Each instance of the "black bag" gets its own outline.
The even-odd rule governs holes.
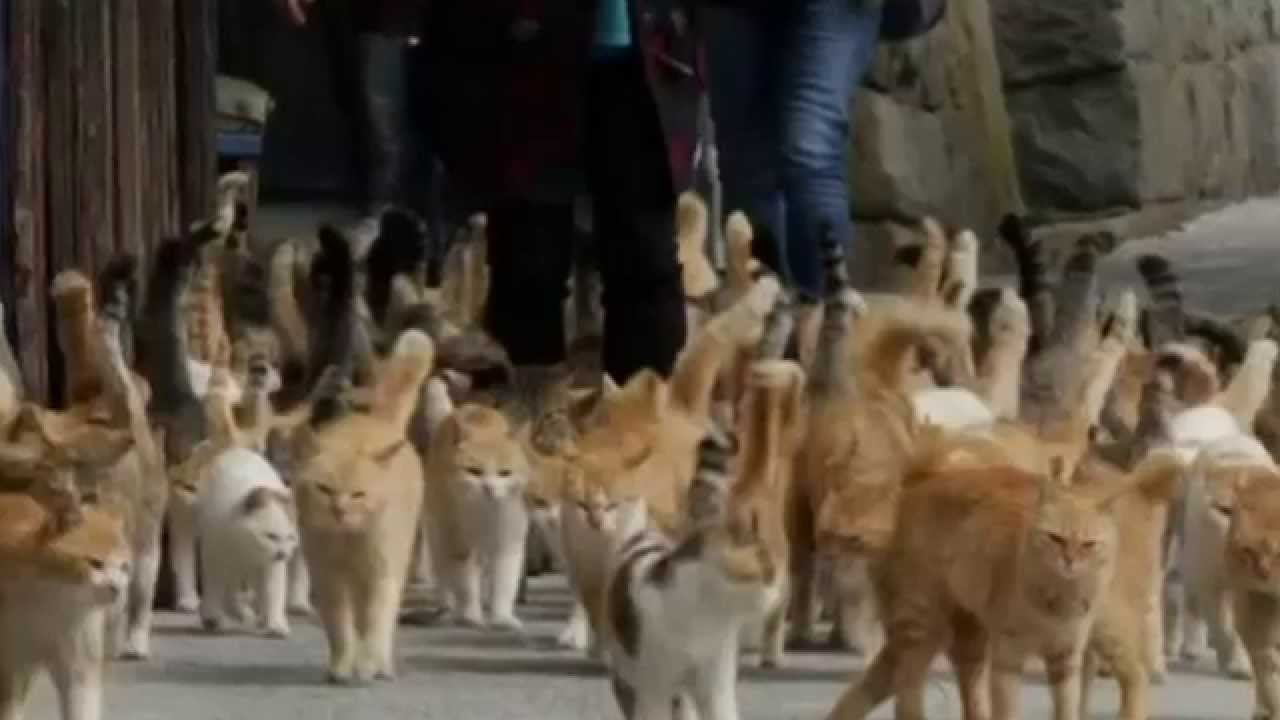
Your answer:
[[[883,0],[883,12],[881,24],[881,39],[886,42],[899,42],[923,35],[936,26],[945,15],[946,0]]]

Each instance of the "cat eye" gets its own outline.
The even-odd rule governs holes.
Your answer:
[[[549,507],[550,503],[543,499],[532,499],[531,502],[534,507],[540,509],[545,509]]]
[[[474,477],[478,477],[483,476],[484,472],[482,468],[474,466],[470,466],[465,468],[465,472],[469,475]]]
[[[604,508],[604,512],[613,512],[618,508],[618,503],[615,502],[607,504]]]
[[[281,537],[278,533],[271,532],[266,534],[266,539],[271,542],[281,542]]]
[[[105,569],[105,563],[102,559],[92,558],[88,560],[89,567],[95,571],[101,571]]]
[[[498,476],[501,478],[510,478],[512,475],[512,471],[508,469],[503,469],[498,472]]]
[[[356,491],[351,494],[351,498],[354,500],[363,500],[366,496],[366,491]]]
[[[1231,518],[1234,513],[1234,508],[1229,505],[1214,505],[1213,508],[1216,512],[1226,518]]]
[[[318,485],[317,490],[324,495],[333,496],[335,493],[334,489],[326,485]]]
[[[1062,535],[1054,533],[1048,533],[1048,538],[1052,541],[1057,545],[1065,547],[1067,542],[1066,538]]]

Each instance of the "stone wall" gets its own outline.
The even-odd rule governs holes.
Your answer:
[[[952,0],[946,24],[924,39],[887,49],[856,103],[854,209],[866,251],[887,246],[884,239],[901,234],[891,219],[932,211],[989,237],[1003,211],[1026,211],[1042,236],[1070,238],[1084,226],[1106,225],[1124,237],[1161,231],[1212,205],[1280,190],[1280,0]]]

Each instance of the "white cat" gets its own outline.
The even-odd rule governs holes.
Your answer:
[[[918,390],[912,394],[911,399],[917,422],[936,425],[949,430],[969,430],[988,429],[996,423],[996,415],[981,397],[967,389],[959,387],[936,387]]]
[[[1186,606],[1183,618],[1183,657],[1197,658],[1204,649],[1206,624],[1209,642],[1216,652],[1220,669],[1233,677],[1247,678],[1250,673],[1248,659],[1237,637],[1232,619],[1232,604],[1226,579],[1224,563],[1227,535],[1233,512],[1235,491],[1242,479],[1264,477],[1280,483],[1280,474],[1266,449],[1255,438],[1245,435],[1234,435],[1212,442],[1200,451],[1188,474],[1184,542],[1181,557]]]
[[[274,468],[259,453],[243,448],[232,448],[223,452],[213,461],[196,509],[204,590],[200,605],[201,618],[206,627],[216,631],[224,626],[229,616],[244,620],[240,594],[247,588],[255,596],[257,620],[268,635],[282,638],[289,634],[286,606],[290,563],[298,549],[298,536],[293,511],[293,497]]]

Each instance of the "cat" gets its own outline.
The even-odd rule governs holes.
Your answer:
[[[904,473],[895,526],[882,562],[876,564],[880,605],[885,614],[886,642],[859,683],[846,692],[828,717],[843,720],[865,717],[879,704],[895,693],[898,717],[923,718],[926,675],[936,653],[945,650],[953,662],[966,718],[986,717],[983,682],[988,658],[992,663],[992,717],[1016,717],[1021,672],[1026,654],[1037,653],[1045,659],[1057,718],[1077,718],[1081,696],[1079,664],[1087,643],[1091,625],[1111,580],[1118,538],[1113,512],[1114,503],[1139,480],[1066,487],[1053,478],[983,461],[983,452],[954,454],[954,447],[945,442],[917,447]],[[950,539],[945,545],[935,541],[940,535]]]
[[[736,720],[739,716],[736,694],[738,635],[749,618],[758,616],[778,599],[775,589],[780,578],[776,559],[761,540],[759,519],[749,507],[735,512],[728,501],[708,505],[725,507],[723,516],[691,514],[687,532],[675,542],[660,532],[648,530],[626,537],[617,551],[617,560],[608,585],[606,604],[610,669],[615,697],[627,720],[647,720],[673,717],[673,709],[695,710],[698,718]],[[697,475],[728,473],[726,448],[715,440],[714,432],[701,442],[697,454]],[[712,479],[708,485],[726,487],[727,480]],[[690,509],[702,507],[690,501]]]
[[[228,618],[243,615],[239,603],[241,591],[250,587],[257,603],[257,619],[267,636],[283,638],[290,634],[286,612],[290,564],[298,545],[298,535],[293,517],[293,496],[276,471],[261,454],[247,448],[233,447],[223,451],[211,462],[196,510],[204,593],[200,608],[201,619],[206,629],[217,632],[225,628]]]
[[[686,299],[687,331],[695,333],[706,319],[706,305],[719,286],[719,278],[706,254],[708,229],[708,210],[700,197],[692,191],[687,191],[678,198],[676,212],[676,241],[679,261],[682,269],[682,284]]]
[[[575,468],[571,460],[564,458],[563,451],[547,455],[532,447],[526,450],[531,470],[524,494],[531,522],[551,554],[554,566],[568,572],[569,566],[563,542],[563,525],[564,503],[577,501],[569,499],[569,489],[575,480]],[[575,592],[569,618],[561,632],[557,634],[556,643],[559,647],[580,651],[587,650],[589,642],[589,627],[586,608]]]
[[[76,271],[66,271],[57,278],[59,297],[57,321],[61,336],[75,352],[66,354],[67,379],[78,389],[74,405],[65,412],[53,412],[30,406],[24,430],[36,432],[49,448],[84,441],[95,434],[117,434],[129,441],[122,447],[108,437],[101,437],[94,458],[75,469],[86,498],[122,516],[134,556],[128,596],[122,614],[112,614],[109,630],[113,650],[126,659],[143,659],[150,655],[150,626],[161,553],[160,538],[167,497],[163,458],[147,412],[147,393],[126,363],[123,348],[132,306],[132,276],[120,270],[136,266],[131,257],[121,256],[108,263],[98,289],[106,304],[97,308],[91,283]]]
[[[421,460],[406,438],[407,425],[433,362],[434,351],[429,337],[410,329],[398,339],[381,372],[368,411],[346,411],[331,396],[330,384],[322,382],[311,408],[308,423],[294,431],[292,452],[296,465],[293,488],[298,507],[298,522],[316,607],[330,646],[328,678],[342,684],[395,677],[394,648],[396,621],[411,560],[422,505],[424,478]],[[335,368],[345,365],[340,354],[323,358]],[[344,283],[337,295],[352,299],[350,285]],[[351,314],[336,316],[337,322],[350,322]]]
[[[442,417],[432,418],[431,448],[427,455],[424,527],[427,531],[433,570],[446,595],[446,603],[458,622],[466,625],[521,632],[524,626],[515,614],[516,597],[523,574],[529,517],[523,494],[531,473],[522,440],[503,414],[491,408],[465,404],[455,409],[445,404]]]
[[[1149,715],[1149,683],[1163,679],[1163,631],[1160,600],[1164,574],[1162,559],[1163,537],[1171,503],[1181,487],[1182,465],[1176,455],[1166,450],[1157,450],[1146,457],[1132,473],[1137,492],[1127,493],[1117,499],[1112,510],[1117,529],[1116,567],[1090,634],[1088,649],[1083,666],[1080,717],[1089,717],[1090,682],[1099,663],[1104,664],[1120,684],[1121,706],[1117,716],[1125,720],[1145,720]],[[1090,457],[1083,464],[1082,478],[1094,484],[1113,485],[1126,483],[1122,471]]]
[[[1031,330],[1028,346],[1028,356],[1036,355],[1042,350],[1053,327],[1055,310],[1055,300],[1052,286],[1049,281],[1048,264],[1043,242],[1033,239],[1025,226],[1024,219],[1014,214],[1007,214],[998,225],[998,234],[1012,251],[1019,275],[1019,293],[1027,306]]]
[[[69,528],[53,528],[51,515],[34,499],[22,494],[0,494],[0,633],[6,640],[0,644],[0,718],[22,719],[34,678],[42,669],[51,673],[58,696],[62,720],[99,720],[102,716],[103,675],[106,658],[105,616],[123,600],[132,575],[131,554],[121,518],[102,509],[87,506],[78,522]]]
[[[1186,613],[1183,619],[1182,648],[1176,648],[1183,658],[1194,659],[1202,654],[1205,637],[1203,623],[1207,623],[1210,643],[1216,652],[1219,668],[1224,674],[1246,680],[1250,674],[1248,660],[1235,634],[1232,618],[1231,598],[1227,588],[1226,569],[1222,562],[1231,518],[1238,508],[1236,492],[1246,482],[1280,482],[1280,473],[1264,447],[1251,436],[1242,434],[1227,436],[1209,443],[1199,450],[1187,473],[1186,506],[1182,541],[1181,574],[1185,592]]]
[[[1232,611],[1236,633],[1244,645],[1254,676],[1255,693],[1254,718],[1280,718],[1280,669],[1277,665],[1275,649],[1280,639],[1280,585],[1277,574],[1280,531],[1276,520],[1280,515],[1280,486],[1271,474],[1262,477],[1248,478],[1237,490],[1223,558],[1228,585],[1232,596]]]

